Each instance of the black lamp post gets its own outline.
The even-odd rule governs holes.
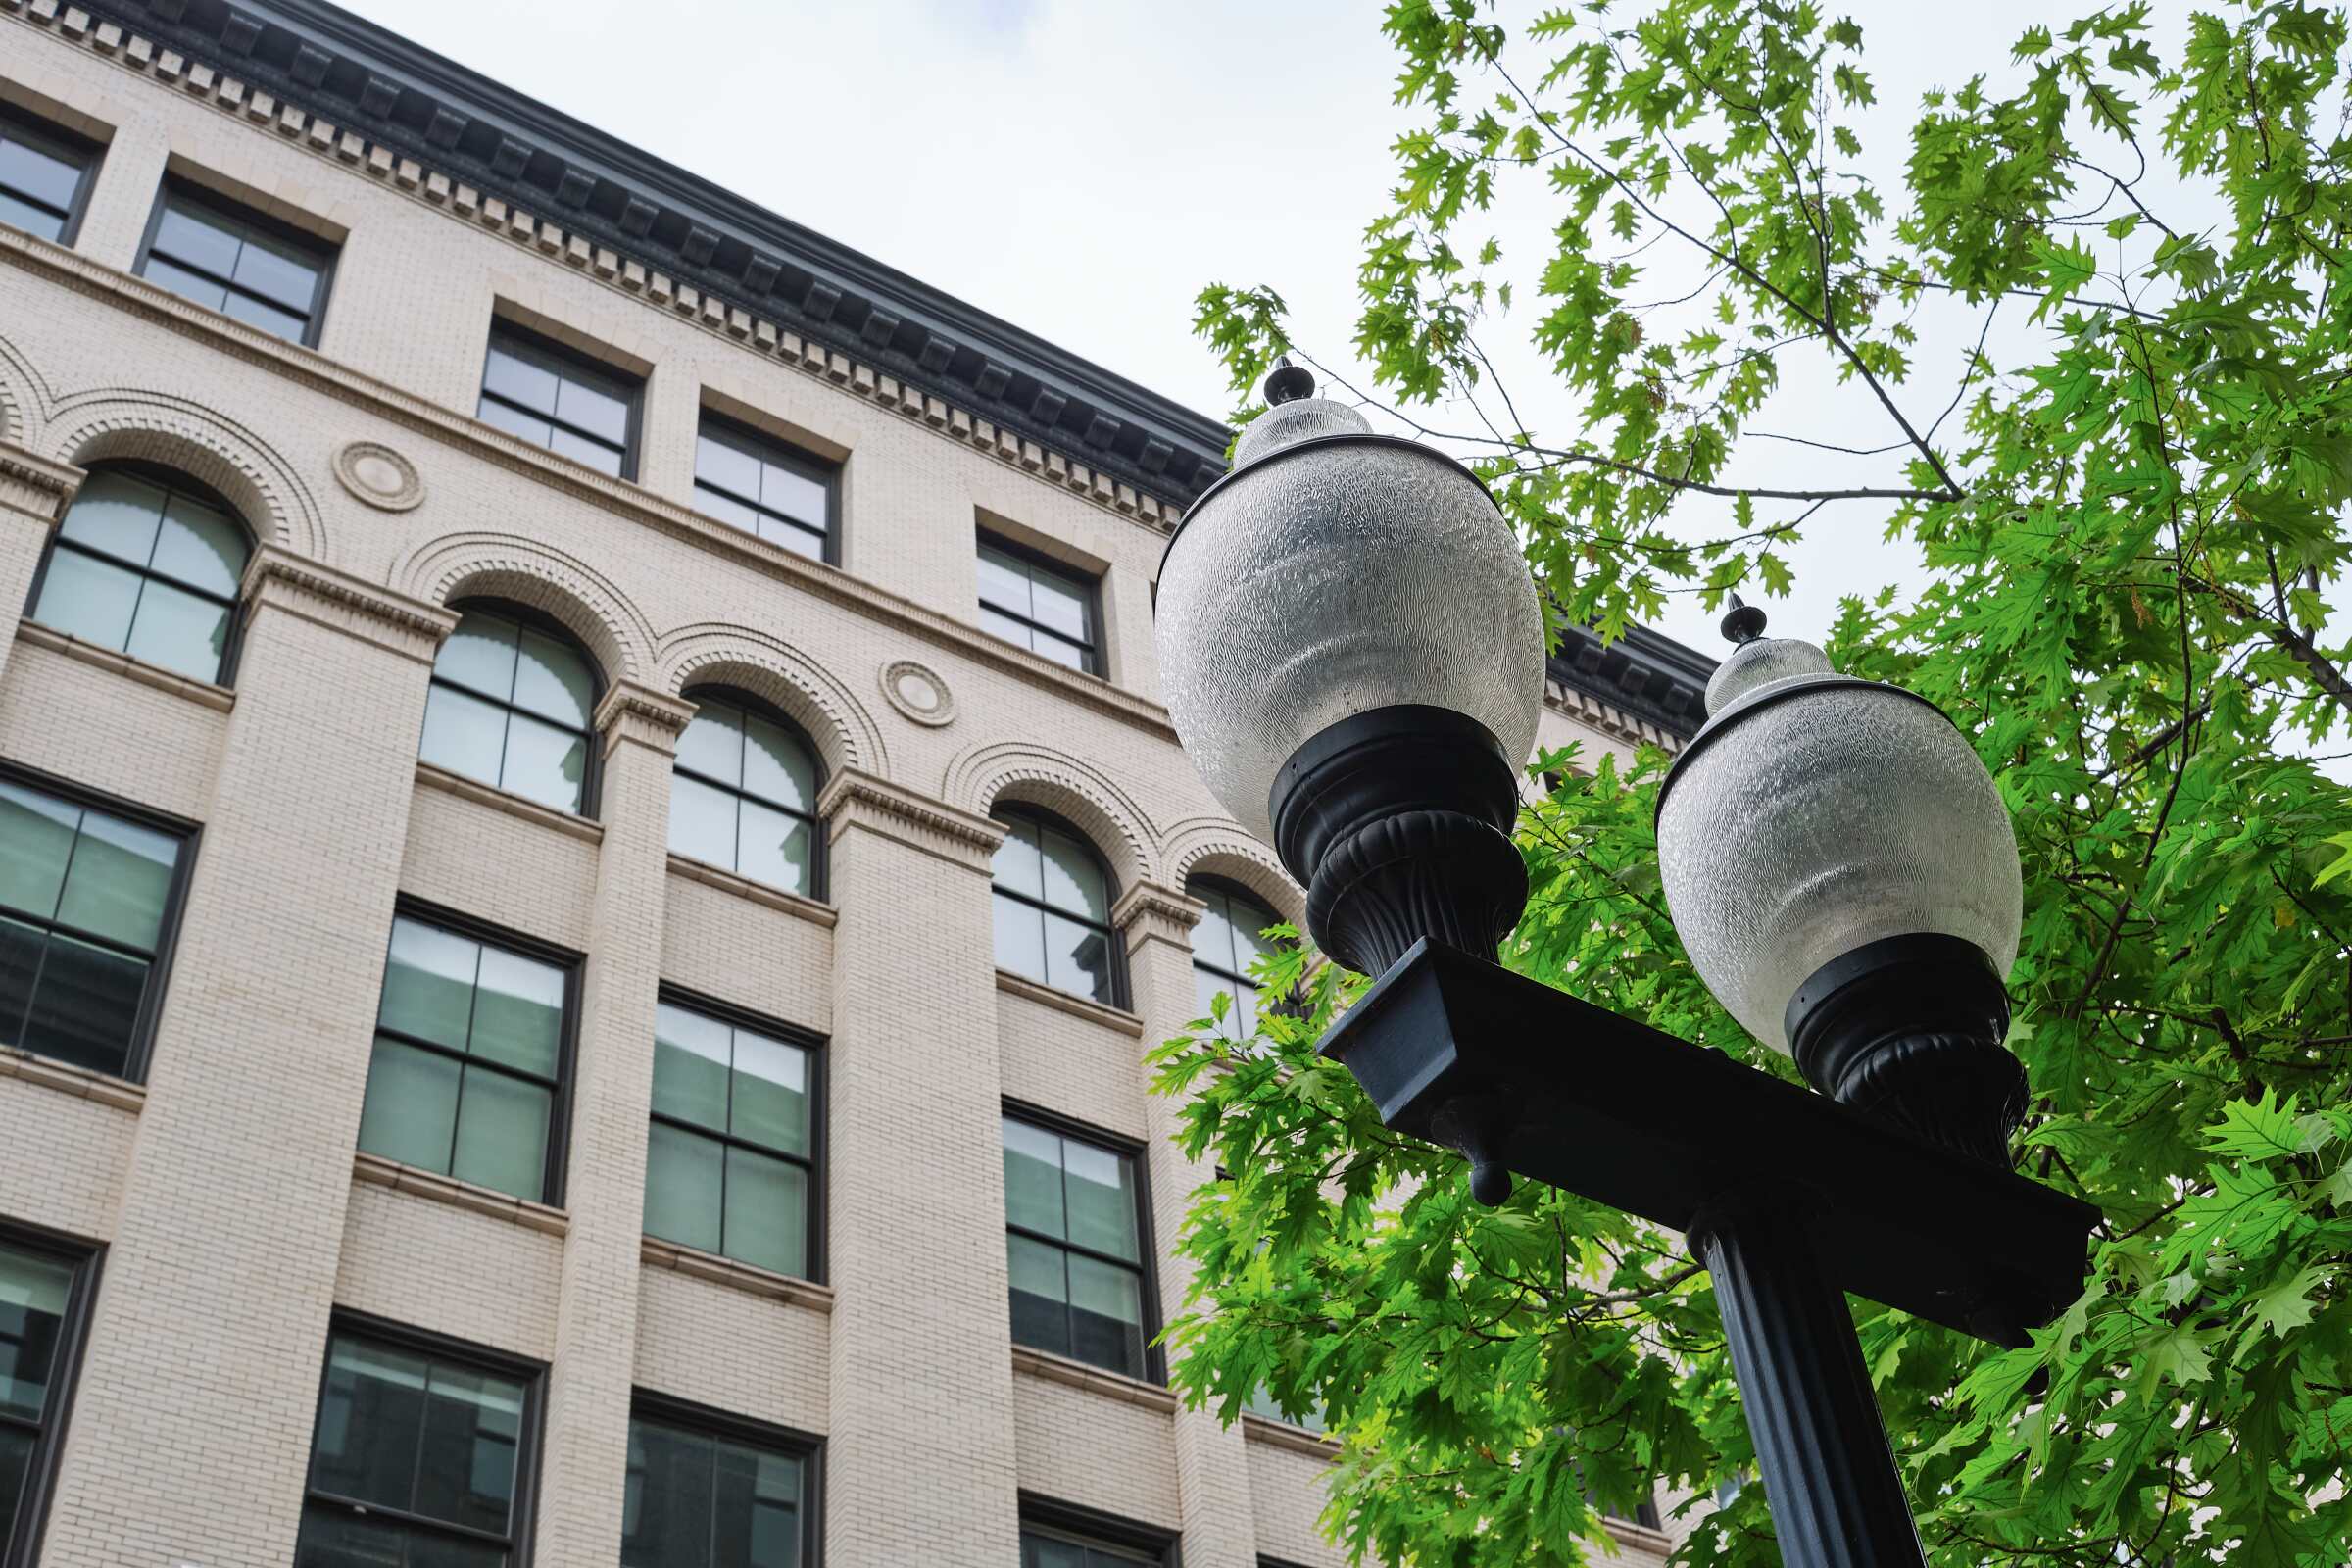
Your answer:
[[[2053,1318],[2080,1293],[2095,1209],[2012,1173],[2006,1146],[2026,1103],[2023,1070],[2003,1047],[2022,902],[2015,840],[1997,792],[1966,740],[1936,708],[1902,690],[1838,675],[1817,647],[1762,637],[1762,612],[1738,606],[1724,622],[1737,647],[1708,686],[1709,717],[1661,789],[1657,839],[1667,902],[1691,961],[1730,1012],[1762,1042],[1791,1054],[1818,1096],[1500,968],[1492,957],[1526,902],[1525,870],[1511,842],[1517,764],[1531,751],[1544,679],[1541,609],[1511,533],[1475,475],[1425,445],[1379,435],[1287,364],[1267,380],[1268,412],[1242,435],[1233,470],[1197,500],[1169,546],[1159,580],[1157,637],[1172,717],[1206,783],[1308,889],[1308,924],[1327,954],[1379,978],[1319,1048],[1350,1068],[1391,1127],[1461,1149],[1480,1201],[1502,1202],[1516,1171],[1684,1232],[1712,1276],[1785,1560],[1795,1568],[1891,1568],[1924,1560],[1843,1297],[1848,1291],[2007,1347]]]

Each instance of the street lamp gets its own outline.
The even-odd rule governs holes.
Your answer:
[[[1525,870],[1508,836],[1544,693],[1542,611],[1513,536],[1475,475],[1427,446],[1378,434],[1287,363],[1267,379],[1268,411],[1241,436],[1233,469],[1196,500],[1167,549],[1158,584],[1157,640],[1172,719],[1212,793],[1306,885],[1308,926],[1327,954],[1378,978],[1318,1048],[1350,1069],[1391,1127],[1462,1150],[1480,1201],[1504,1201],[1516,1172],[1682,1231],[1712,1277],[1785,1560],[1795,1568],[1879,1568],[1924,1561],[1843,1296],[1852,1292],[2003,1346],[2023,1345],[2080,1293],[2095,1209],[2010,1172],[2006,1146],[2025,1105],[2024,1073],[2003,1044],[2022,896],[2008,813],[1967,741],[1934,706],[1900,689],[1838,675],[1817,647],[1763,636],[1762,612],[1736,604],[1724,627],[1738,646],[1709,684],[1709,717],[1661,787],[1657,844],[1670,913],[1697,971],[1743,1027],[1793,1058],[1819,1096],[1502,969],[1492,957],[1526,902]]]

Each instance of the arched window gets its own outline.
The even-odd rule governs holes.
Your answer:
[[[1211,999],[1222,991],[1234,999],[1218,1034],[1237,1041],[1249,1039],[1255,1031],[1260,986],[1250,976],[1250,963],[1273,947],[1260,934],[1280,919],[1267,906],[1236,885],[1206,876],[1192,878],[1186,891],[1206,906],[1206,911],[1194,929],[1192,939],[1199,1016],[1211,1016]]]
[[[602,691],[599,671],[589,656],[555,621],[521,607],[494,601],[458,606],[463,617],[441,650],[434,665],[419,755],[424,761],[562,810],[587,814],[592,810],[592,715]]]
[[[1115,952],[1108,922],[1111,888],[1109,872],[1089,842],[1062,821],[1033,808],[1006,806],[995,813],[1007,832],[993,860],[995,951],[997,966],[1077,995],[1115,1004],[1117,988]]]
[[[238,588],[253,548],[245,523],[220,497],[183,476],[144,466],[112,466],[92,471],[55,534],[34,594],[30,618],[68,634],[212,684],[228,678]]]
[[[780,713],[746,694],[723,688],[704,688],[688,696],[698,709],[678,743],[672,782],[669,834],[671,852],[790,892],[820,898],[818,838],[813,813],[822,776],[813,750],[803,733]]]

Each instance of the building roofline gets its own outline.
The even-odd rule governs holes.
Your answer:
[[[1604,646],[1598,633],[1586,626],[1562,626],[1559,645],[1546,663],[1549,680],[1648,722],[1686,742],[1704,720],[1704,692],[1718,662],[1675,640],[1643,626],[1630,626],[1621,638]]]

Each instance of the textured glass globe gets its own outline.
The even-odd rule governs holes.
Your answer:
[[[1156,599],[1156,638],[1166,701],[1182,742],[1214,795],[1243,825],[1270,843],[1269,795],[1277,772],[1304,741],[1336,722],[1380,708],[1416,703],[1452,710],[1476,719],[1496,737],[1514,770],[1529,757],[1544,693],[1544,638],[1534,584],[1513,536],[1481,484],[1450,460],[1414,443],[1373,436],[1354,410],[1309,397],[1279,405],[1255,421],[1237,447],[1237,468],[1196,504],[1164,559]]]
[[[1759,1040],[1786,1053],[1785,1010],[1795,990],[1825,964],[1876,940],[1918,933],[1944,933],[1977,945],[2004,977],[2015,959],[2022,914],[2021,875],[2011,820],[1992,780],[1964,736],[1936,709],[1898,689],[1839,678],[1818,648],[1777,638],[1746,643],[1722,665],[1707,691],[1711,717],[1669,778],[1657,821],[1659,858],[1670,914],[1695,968],[1730,1013]]]

